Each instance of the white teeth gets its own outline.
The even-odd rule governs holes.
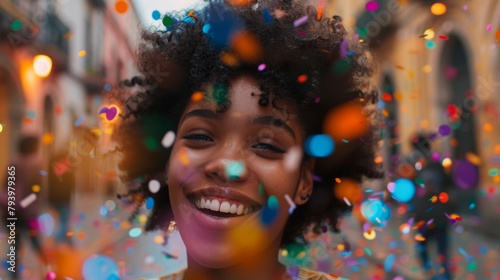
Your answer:
[[[200,209],[208,209],[212,211],[218,211],[224,213],[228,213],[240,215],[245,215],[253,211],[253,207],[246,207],[243,205],[231,204],[227,201],[220,201],[219,199],[215,199],[211,200],[202,198],[198,198],[195,202],[196,207]]]
[[[212,200],[212,201],[210,205],[210,210],[215,211],[219,211],[220,204],[218,200],[216,199]]]
[[[244,206],[243,205],[239,205],[237,208],[237,214],[240,215],[244,212],[243,211]]]
[[[230,206],[229,202],[225,201],[221,203],[219,211],[223,213],[229,213],[230,211]]]
[[[231,214],[235,214],[237,210],[237,208],[236,204],[232,204],[230,208],[230,212]]]

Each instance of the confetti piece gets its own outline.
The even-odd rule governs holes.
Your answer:
[[[384,263],[384,268],[386,272],[392,271],[391,270],[395,260],[395,255],[393,254],[391,254],[387,256]]]
[[[365,239],[370,240],[374,240],[376,238],[376,234],[375,230],[370,229],[370,230],[363,232],[363,235]]]
[[[143,231],[139,228],[134,228],[129,231],[129,236],[134,238],[140,236],[142,232]]]
[[[326,157],[330,155],[334,150],[335,145],[333,139],[329,135],[325,134],[317,134],[319,135],[314,135],[307,138],[305,142],[305,151],[310,155],[314,157]]]
[[[290,206],[288,211],[290,215],[291,215],[296,208],[296,204],[293,201],[288,194],[285,194],[285,199],[286,199]]]
[[[240,32],[233,36],[231,40],[231,46],[233,47],[234,51],[238,57],[242,60],[246,62],[253,63],[257,63],[262,57],[264,53],[264,49],[257,36],[249,32]]]
[[[441,15],[445,14],[447,9],[445,5],[443,3],[437,2],[438,3],[434,3],[431,7],[431,13],[438,16]]]
[[[261,64],[258,66],[258,70],[261,71],[265,70],[266,68],[266,64]]]
[[[40,189],[41,189],[39,185],[33,185],[32,187],[32,191],[36,193],[40,191]]]
[[[239,179],[243,176],[246,171],[246,167],[244,163],[240,161],[230,161],[226,166],[225,173],[226,177],[230,179],[230,180]]]
[[[265,226],[269,226],[272,225],[278,216],[279,212],[279,202],[276,196],[272,195],[270,196],[269,196],[266,204],[260,213],[260,219],[261,223]]]
[[[306,75],[300,75],[297,79],[298,82],[300,83],[304,83],[308,80],[308,76]]]
[[[302,152],[300,148],[296,146],[295,146],[290,149],[289,149],[285,155],[284,160],[284,166],[285,170],[289,172],[293,172],[299,168],[300,162],[302,156]]]
[[[444,203],[448,202],[449,198],[448,194],[444,192],[441,192],[438,197],[440,202],[443,203]]]
[[[152,197],[148,197],[146,200],[146,204],[145,205],[147,210],[151,210],[153,208],[154,204],[154,199]]]
[[[164,148],[170,148],[174,142],[175,140],[175,133],[172,131],[168,131],[164,136],[161,142],[161,143]]]
[[[438,38],[442,40],[447,40],[450,38],[448,36],[444,35],[439,35]]]
[[[492,29],[492,24],[488,24],[486,28],[488,30],[486,31],[491,31]]]
[[[159,20],[161,17],[161,15],[159,11],[158,10],[154,10],[152,13],[152,18],[155,20]]]
[[[87,52],[86,54],[86,50],[81,50],[78,52],[78,56],[81,57],[82,57],[86,56]]]
[[[118,0],[117,2],[116,0],[114,7],[116,12],[120,14],[123,14],[127,12],[128,8],[128,4],[127,2],[122,0]]]
[[[351,204],[349,200],[345,197],[343,199],[345,203],[349,206],[351,206]]]
[[[74,126],[77,127],[81,125],[85,120],[85,116],[83,116],[79,117],[74,123]]]
[[[86,259],[84,263],[82,268],[84,279],[120,279],[119,268],[114,260],[106,256],[93,254],[92,256]]]
[[[370,11],[371,12],[375,11],[379,9],[379,3],[376,1],[371,1],[367,2],[365,6],[366,10]]]
[[[159,190],[161,186],[160,182],[156,180],[150,180],[148,184],[148,188],[151,193],[157,193]]]
[[[294,21],[294,27],[297,27],[307,22],[308,20],[308,16],[306,15]]]
[[[25,208],[35,201],[37,197],[37,195],[33,193],[32,193],[28,195],[28,196],[21,200],[20,205],[23,208]]]
[[[404,178],[399,178],[394,182],[395,184],[394,192],[392,192],[392,197],[398,201],[403,203],[407,202],[411,200],[415,194],[415,187],[413,183],[409,180]]]

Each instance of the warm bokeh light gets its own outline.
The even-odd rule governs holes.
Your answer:
[[[258,40],[256,36],[249,32],[242,32],[235,34],[231,41],[231,45],[239,58],[244,61],[250,63],[257,63],[261,58],[263,54],[263,48],[261,44]]]
[[[326,116],[323,128],[324,132],[332,137],[336,144],[343,140],[351,140],[363,136],[368,130],[369,126],[367,118],[361,106],[357,104],[349,103],[350,104],[343,105],[332,110]]]
[[[351,202],[355,203],[359,203],[362,201],[363,195],[363,194],[360,183],[348,178],[343,178],[339,180],[340,182],[335,185],[333,191],[336,198],[340,200],[344,200],[344,198],[346,198]]]
[[[431,13],[435,15],[441,15],[445,14],[447,9],[445,5],[443,3],[437,2],[438,3],[434,3],[431,7]]]
[[[45,55],[38,55],[34,57],[33,62],[33,69],[35,74],[40,77],[44,78],[49,76],[51,72],[52,68],[52,60],[49,56]]]

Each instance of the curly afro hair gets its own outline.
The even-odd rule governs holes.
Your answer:
[[[327,226],[336,231],[339,218],[352,208],[332,194],[337,184],[335,178],[350,178],[360,183],[363,177],[380,178],[383,174],[373,160],[377,142],[375,106],[378,94],[370,89],[369,82],[373,66],[368,54],[353,36],[349,37],[342,24],[342,20],[338,15],[326,19],[316,8],[286,0],[266,0],[237,6],[221,1],[213,1],[200,10],[167,15],[163,21],[167,30],[143,30],[141,43],[138,48],[137,57],[141,76],[123,82],[111,95],[113,101],[122,107],[121,120],[113,136],[121,156],[119,167],[122,171],[122,179],[127,182],[128,192],[121,197],[129,197],[140,206],[146,197],[154,197],[155,203],[145,226],[146,230],[164,229],[172,217],[167,187],[163,185],[158,192],[152,193],[148,188],[148,181],[156,177],[162,183],[171,150],[159,144],[167,131],[177,131],[179,120],[193,93],[198,91],[206,83],[226,85],[239,74],[250,74],[259,81],[262,92],[259,102],[259,106],[276,106],[275,100],[282,99],[292,102],[297,109],[299,119],[307,136],[323,133],[324,117],[335,107],[348,103],[360,104],[364,109],[370,128],[362,137],[348,141],[336,141],[337,148],[331,156],[316,159],[314,189],[309,201],[295,209],[286,224],[282,242],[283,246],[302,238],[309,225],[314,225],[316,233]],[[230,102],[220,102],[218,110],[222,112],[231,106]],[[235,43],[238,36],[244,40]]]

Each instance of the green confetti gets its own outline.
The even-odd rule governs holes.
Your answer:
[[[162,21],[162,22],[165,27],[169,27],[173,25],[173,21],[174,22],[172,18],[168,16],[165,16]]]
[[[22,28],[23,24],[22,21],[18,20],[16,20],[12,22],[10,28],[14,31],[18,31]]]

